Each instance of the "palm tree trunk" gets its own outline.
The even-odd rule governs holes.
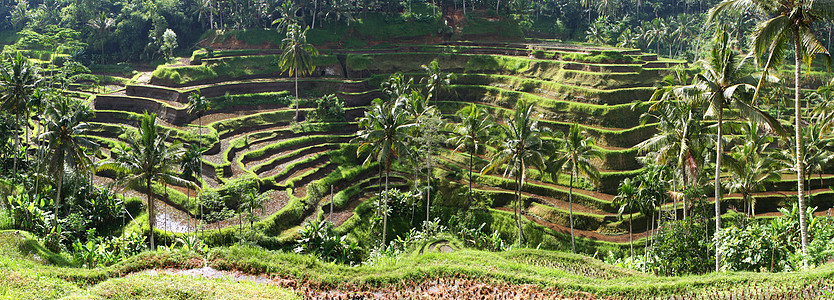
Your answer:
[[[151,250],[155,250],[154,230],[155,220],[155,212],[153,192],[151,185],[151,181],[150,178],[146,180],[147,195],[148,203],[149,224],[150,232],[150,240]]]
[[[63,151],[59,150],[59,155],[60,159],[58,163],[58,173],[56,174],[58,179],[57,189],[57,193],[56,198],[54,202],[54,213],[53,228],[57,228],[59,216],[59,212],[62,193],[64,166],[63,155]]]
[[[295,90],[296,102],[295,107],[296,105],[295,117],[294,119],[297,123],[299,120],[299,106],[300,100],[299,102],[298,83],[298,70],[295,70]]]
[[[718,119],[717,130],[718,130],[716,146],[716,160],[714,184],[715,212],[715,235],[717,236],[721,226],[721,216],[720,212],[721,208],[720,204],[721,198],[721,189],[720,191],[721,182],[720,178],[722,151],[723,117],[723,105],[718,110]],[[716,242],[715,265],[715,269],[717,273],[720,269],[721,256],[719,250],[720,245]]]
[[[474,144],[474,142],[473,145],[472,150],[470,154],[469,165],[469,200],[466,206],[468,210],[472,204],[473,200],[473,171],[472,173],[473,167],[473,157],[475,153]]]
[[[569,219],[570,225],[571,241],[572,253],[576,253],[575,245],[574,224],[573,218],[572,201],[572,196],[574,176],[574,170],[571,170],[570,178],[569,191]]]
[[[515,216],[518,233],[517,240],[517,244],[520,246],[522,242],[522,236],[521,219],[520,221],[521,215],[520,205],[521,199],[521,186],[523,174],[522,176],[520,169],[518,172],[516,187],[516,205],[514,209]]]
[[[15,133],[15,142],[18,150],[14,153],[13,162],[13,178],[17,178],[17,164],[19,156],[17,151],[19,151],[21,148],[21,143],[19,135],[19,133]],[[18,126],[19,126],[21,122],[20,120],[20,116],[18,114],[17,121]]]
[[[800,226],[801,241],[803,257],[803,263],[806,268],[808,267],[807,256],[807,252],[808,236],[806,214],[804,188],[804,167],[802,159],[804,156],[801,128],[802,124],[802,117],[800,91],[800,70],[801,56],[800,39],[798,29],[794,28],[793,33],[794,37],[795,55],[795,114],[796,165],[797,175],[797,191]]]
[[[426,223],[427,225],[430,220],[430,204],[431,200],[430,195],[431,189],[431,185],[432,167],[430,161],[428,161],[427,181],[426,198],[426,210],[427,208],[426,215]],[[430,153],[427,155],[429,155],[428,159],[430,160]]]
[[[629,231],[630,251],[630,255],[633,261],[634,256],[633,231],[633,220],[634,214],[632,211],[629,217]],[[629,211],[631,211],[631,205],[629,205]]]
[[[387,167],[385,174],[385,191],[383,207],[383,225],[382,242],[382,246],[385,247],[386,245],[387,223],[388,215],[388,199],[389,189],[388,191],[389,183],[389,179],[390,167]]]

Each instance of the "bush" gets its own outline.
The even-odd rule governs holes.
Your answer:
[[[710,251],[710,241],[706,227],[701,223],[695,221],[691,218],[685,221],[672,221],[664,223],[657,235],[650,251],[651,255],[662,258],[654,262],[653,268],[657,273],[669,276],[674,276],[688,274],[699,274],[706,273],[712,270],[714,261],[714,251]]]
[[[76,263],[85,267],[92,268],[101,265],[110,265],[146,250],[145,237],[134,232],[118,237],[103,237],[97,236],[95,228],[87,231],[87,240],[85,243],[77,240],[73,245],[72,257]]]
[[[296,253],[313,254],[324,260],[332,262],[352,265],[361,263],[361,250],[356,242],[346,240],[346,236],[340,236],[334,229],[332,223],[326,220],[316,222],[308,222],[299,232],[300,237],[297,241],[298,246],[294,249]]]
[[[41,236],[49,232],[49,223],[52,219],[53,215],[49,210],[52,201],[37,195],[19,194],[6,197],[13,222],[13,227],[19,229],[32,232]]]
[[[310,122],[336,122],[345,120],[344,102],[333,94],[330,94],[315,100],[316,108],[307,115]]]

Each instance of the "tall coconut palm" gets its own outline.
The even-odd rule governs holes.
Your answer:
[[[99,170],[113,170],[120,174],[119,183],[123,186],[143,186],[147,197],[151,248],[155,250],[154,227],[156,221],[155,206],[155,194],[152,187],[153,183],[163,183],[196,188],[196,185],[175,173],[176,166],[181,160],[183,153],[181,144],[177,142],[166,144],[169,135],[161,133],[156,122],[156,114],[149,114],[145,113],[142,117],[140,126],[137,135],[132,136],[128,139],[126,148],[115,148],[111,159],[104,162],[99,166]]]
[[[828,0],[783,0],[779,1],[763,0],[724,0],[710,10],[709,19],[713,20],[716,15],[726,12],[741,12],[752,11],[760,13],[770,18],[758,24],[752,38],[753,52],[757,61],[769,53],[765,65],[765,73],[780,63],[787,51],[789,46],[793,46],[794,54],[794,100],[795,119],[794,132],[797,180],[797,186],[798,206],[800,211],[805,211],[804,174],[803,158],[801,90],[800,83],[801,75],[800,68],[803,61],[810,67],[812,59],[818,54],[828,55],[828,51],[819,41],[812,28],[817,21],[834,18],[834,1]],[[807,221],[804,214],[800,214],[800,233],[804,264],[807,268],[807,254],[808,236]],[[761,80],[756,91],[761,89]]]
[[[393,162],[401,157],[405,156],[408,149],[408,131],[415,125],[409,122],[409,119],[402,106],[400,101],[394,102],[383,102],[377,99],[369,110],[365,112],[365,116],[359,120],[359,127],[363,128],[357,133],[357,140],[360,144],[357,149],[358,155],[367,155],[364,164],[368,164],[375,159],[384,167],[385,175],[385,191],[383,195],[383,223],[382,242],[383,248],[386,244],[388,204],[389,193],[388,188],[390,171]]]
[[[15,56],[10,58],[8,64],[0,69],[0,103],[0,108],[16,116],[17,126],[25,126],[28,133],[28,124],[22,120],[28,113],[29,108],[28,104],[30,99],[40,84],[42,79],[38,71],[38,66],[31,64],[19,51]],[[15,134],[15,143],[20,150],[20,134]],[[17,155],[13,162],[13,172],[17,174]]]
[[[622,181],[618,187],[618,194],[614,199],[614,203],[619,206],[618,213],[618,218],[622,218],[623,213],[628,212],[629,214],[629,232],[630,252],[630,256],[634,258],[633,239],[633,229],[632,225],[635,211],[640,209],[640,203],[637,194],[637,189],[634,182],[629,178],[627,178]]]
[[[99,146],[84,137],[88,129],[88,124],[84,122],[91,117],[92,113],[87,106],[64,96],[58,96],[56,100],[46,111],[46,131],[40,135],[40,140],[45,140],[48,144],[50,163],[53,170],[53,180],[57,183],[56,196],[54,203],[54,212],[55,216],[53,226],[57,226],[57,222],[60,211],[60,204],[62,200],[62,192],[65,167],[69,167],[80,171],[90,172],[94,169],[93,164],[86,151]]]
[[[560,151],[552,155],[548,163],[549,171],[553,174],[553,178],[558,178],[558,175],[563,172],[568,172],[570,176],[569,191],[569,212],[571,236],[571,244],[573,253],[576,253],[572,201],[573,190],[575,178],[579,176],[584,176],[596,181],[599,177],[599,170],[592,164],[592,159],[597,158],[601,158],[601,152],[594,148],[595,144],[595,140],[591,137],[586,137],[587,133],[580,128],[578,124],[574,123],[570,128],[561,147]]]
[[[452,132],[453,136],[448,139],[448,142],[456,146],[454,152],[468,150],[469,152],[469,197],[467,201],[467,207],[471,206],[473,199],[473,194],[472,187],[474,180],[473,176],[474,158],[490,137],[491,130],[495,125],[491,115],[484,110],[473,103],[468,107],[463,108],[455,112],[461,123],[455,124]]]
[[[300,25],[293,23],[288,26],[287,36],[283,41],[283,52],[280,59],[279,66],[283,72],[287,72],[289,76],[295,76],[295,92],[296,100],[295,107],[296,109],[295,120],[299,122],[299,106],[298,75],[306,76],[312,74],[316,67],[313,57],[318,56],[318,50],[311,44],[307,43],[306,38],[307,29],[301,29]]]
[[[547,133],[546,129],[538,127],[538,122],[535,118],[534,105],[519,101],[516,105],[513,118],[506,120],[506,124],[502,124],[501,128],[503,132],[502,140],[490,163],[482,171],[483,175],[497,168],[505,168],[503,176],[511,175],[515,177],[516,199],[514,210],[515,219],[518,231],[517,242],[520,246],[523,241],[523,236],[521,224],[521,189],[526,181],[528,168],[534,166],[543,171],[545,164],[545,151],[548,147],[548,143],[543,138]]]
[[[754,91],[755,87],[744,82],[745,75],[742,71],[745,61],[737,62],[737,53],[733,51],[733,47],[725,28],[719,28],[716,33],[712,49],[707,59],[696,62],[703,68],[703,72],[695,75],[691,85],[681,87],[681,93],[687,97],[692,97],[694,103],[706,106],[706,116],[712,116],[716,118],[717,122],[715,173],[715,215],[716,235],[721,226],[720,210],[721,194],[721,173],[724,139],[724,109],[732,109],[740,116],[750,119],[766,126],[771,130],[782,132],[781,126],[776,119],[755,107],[751,103],[744,100],[743,91]],[[720,270],[721,253],[716,252],[716,271]],[[716,245],[717,252],[721,245]]]

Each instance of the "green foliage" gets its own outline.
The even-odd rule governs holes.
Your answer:
[[[53,201],[42,197],[39,195],[20,194],[7,196],[7,204],[14,228],[25,230],[41,235],[45,234],[49,232],[48,222],[54,218],[54,214],[48,209]]]
[[[710,242],[708,230],[704,223],[691,218],[685,221],[665,221],[655,237],[648,255],[655,258],[647,269],[653,272],[667,276],[677,276],[689,274],[703,274],[714,270],[714,253],[710,255]],[[750,240],[739,240],[739,243],[748,242]],[[761,251],[766,249],[759,248],[755,251]],[[750,244],[751,248],[757,247]]]
[[[325,261],[329,261],[342,264],[348,264],[352,265],[361,263],[361,255],[362,251],[356,242],[351,240],[346,240],[347,236],[341,236],[333,229],[333,224],[325,220],[309,222],[299,230],[299,238],[296,242],[298,246],[294,249],[296,253],[313,254]]]
[[[334,94],[330,94],[315,100],[316,108],[307,114],[307,120],[311,122],[336,122],[345,120],[344,106],[344,102]]]
[[[99,266],[107,266],[122,261],[143,251],[146,250],[145,237],[133,232],[117,237],[105,237],[97,236],[95,228],[87,231],[87,242],[76,241],[72,246],[72,254],[73,260],[77,265],[89,268],[93,268]]]

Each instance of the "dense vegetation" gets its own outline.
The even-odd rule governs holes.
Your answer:
[[[0,288],[0,296],[43,298],[26,290],[47,285],[50,298],[242,298],[333,297],[354,293],[387,297],[440,297],[433,290],[468,299],[485,293],[510,297],[615,297],[817,298],[831,296],[834,252],[831,131],[834,123],[834,82],[828,73],[830,28],[834,3],[830,1],[541,1],[187,1],[17,1],[2,5],[0,84],[0,231],[0,277],[11,284]],[[277,284],[262,291],[260,283]]]

